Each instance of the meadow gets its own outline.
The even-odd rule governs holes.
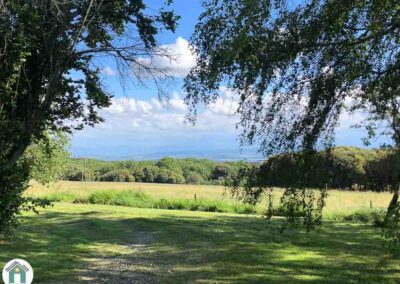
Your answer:
[[[383,253],[379,230],[366,224],[338,222],[326,222],[323,227],[315,231],[307,232],[301,228],[290,228],[280,233],[280,219],[275,219],[267,225],[260,217],[234,214],[169,210],[145,209],[103,205],[56,203],[54,207],[39,211],[40,215],[24,214],[21,218],[22,223],[10,238],[0,242],[0,262],[4,263],[17,256],[28,260],[34,268],[36,283],[249,283],[400,283],[400,261],[389,257]]]
[[[0,239],[0,262],[4,263],[15,257],[24,258],[30,262],[35,272],[35,283],[237,283],[400,283],[400,261],[384,251],[380,229],[367,222],[354,222],[360,220],[342,217],[366,214],[385,207],[390,197],[388,193],[330,191],[323,226],[310,232],[299,226],[289,227],[282,232],[282,219],[278,217],[266,222],[261,215],[264,204],[259,204],[253,214],[235,214],[235,206],[241,206],[240,202],[230,197],[222,186],[177,185],[135,183],[59,182],[45,187],[33,182],[26,195],[32,197],[45,197],[55,201],[54,206],[39,210],[39,214],[25,213],[20,217],[21,225],[7,238]],[[183,208],[179,210],[161,210],[153,206],[161,200],[172,202],[203,202],[224,209],[217,212],[203,212],[206,208],[195,210]],[[107,198],[125,200],[127,204],[94,204],[103,202]],[[282,189],[276,189],[276,200],[281,193]],[[96,195],[98,200],[91,200]]]
[[[183,209],[195,211],[212,211],[228,213],[250,213],[263,214],[266,207],[266,200],[262,201],[253,208],[246,206],[231,196],[224,186],[168,184],[115,182],[83,182],[62,181],[44,186],[34,182],[25,194],[28,196],[46,198],[54,202],[66,202],[120,205],[134,207],[165,209]],[[368,219],[367,215],[385,210],[390,200],[391,194],[387,192],[380,193],[369,191],[364,192],[337,190],[329,190],[326,206],[323,213],[325,218],[332,220]],[[278,205],[282,190],[277,187],[274,191],[274,203]]]

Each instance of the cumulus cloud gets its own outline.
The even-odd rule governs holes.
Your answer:
[[[147,100],[143,100],[130,97],[114,97],[110,107],[100,111],[100,114],[105,118],[105,122],[92,129],[92,128],[85,129],[83,133],[95,137],[101,137],[107,133],[107,136],[130,137],[137,139],[138,135],[168,135],[172,137],[179,136],[195,136],[199,134],[211,133],[222,134],[237,135],[238,133],[236,126],[240,120],[237,111],[239,104],[239,96],[232,90],[222,86],[219,90],[220,96],[205,109],[199,108],[196,125],[194,126],[185,123],[185,117],[188,112],[188,108],[183,99],[184,95],[177,92],[173,92],[168,100],[160,101],[154,97]],[[346,111],[340,117],[338,131],[347,130],[353,125],[360,122],[365,118],[365,114],[361,113],[350,113]]]
[[[144,65],[152,66],[161,69],[165,69],[171,75],[175,77],[185,77],[188,73],[191,68],[195,65],[196,59],[195,55],[190,51],[189,44],[187,40],[181,37],[178,37],[175,43],[163,45],[159,47],[160,52],[158,53],[163,54],[165,50],[171,57],[164,56],[160,55],[156,55],[150,58],[142,58],[141,60]]]
[[[214,137],[224,137],[226,143],[231,143],[230,148],[235,142],[235,138],[239,134],[236,125],[241,120],[237,112],[239,104],[239,96],[232,90],[223,86],[219,90],[220,96],[205,109],[199,108],[196,125],[186,124],[185,119],[188,110],[183,98],[184,94],[177,92],[172,93],[169,100],[161,101],[153,97],[146,100],[129,97],[113,97],[111,106],[99,112],[105,118],[105,122],[98,125],[94,128],[87,128],[76,133],[75,142],[86,149],[91,149],[100,144],[99,148],[106,149],[114,147],[126,152],[128,157],[135,152],[141,153],[148,148],[155,153],[160,149],[171,147],[177,151],[181,150],[182,145],[189,147],[193,146],[201,149],[205,145],[215,145],[211,147],[228,147]],[[339,141],[347,141],[349,135],[356,133],[348,128],[361,121],[365,118],[365,114],[344,112],[340,117],[338,131]],[[172,145],[179,145],[176,149]],[[105,154],[99,150],[100,155]],[[355,136],[350,139],[355,140]]]
[[[221,97],[211,104],[207,109],[200,112],[195,126],[189,125],[185,123],[185,117],[188,111],[182,95],[177,92],[172,93],[168,100],[162,101],[152,97],[148,100],[141,100],[129,97],[118,97],[112,98],[112,103],[110,107],[101,110],[100,114],[105,118],[105,122],[92,129],[89,128],[83,131],[91,135],[102,135],[106,129],[108,135],[118,134],[134,132],[135,133],[142,132],[158,134],[160,130],[172,134],[191,135],[198,132],[207,133],[218,132],[231,134],[236,132],[235,126],[238,121],[238,117],[235,113],[238,105],[237,99],[232,91],[226,88],[220,88]]]
[[[175,111],[182,112],[186,112],[187,110],[187,106],[182,98],[180,98],[177,92],[174,92],[172,96],[169,100],[167,100],[166,104],[165,104],[168,109]]]

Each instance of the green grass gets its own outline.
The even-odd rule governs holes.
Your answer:
[[[266,200],[255,206],[245,205],[231,197],[222,186],[188,185],[155,184],[137,183],[99,182],[90,182],[86,183],[76,182],[59,182],[47,187],[34,183],[25,194],[28,196],[46,198],[55,202],[87,203],[125,206],[141,208],[171,209],[197,211],[218,212],[248,214],[264,214],[266,207]],[[323,212],[324,218],[328,220],[365,222],[372,223],[380,219],[391,198],[391,193],[362,192],[330,190],[327,199],[327,204]],[[279,209],[279,199],[282,193],[282,189],[274,189],[274,203],[276,214],[283,213]]]
[[[327,222],[321,229],[308,233],[300,228],[291,228],[279,234],[280,220],[274,220],[268,225],[258,217],[232,214],[132,208],[102,205],[56,203],[54,207],[41,211],[40,215],[26,214],[21,218],[23,222],[9,240],[0,242],[0,262],[4,263],[13,258],[24,258],[30,262],[35,272],[35,283],[204,283],[349,283],[400,283],[400,261],[383,255],[379,230],[369,225],[353,223]]]
[[[254,206],[243,204],[240,202],[235,202],[235,203],[222,200],[189,199],[173,199],[155,198],[145,193],[131,190],[117,191],[119,190],[103,190],[101,191],[93,191],[87,195],[74,195],[73,193],[63,192],[53,192],[47,195],[41,196],[52,202],[68,202],[75,203],[111,205],[144,208],[149,208],[173,210],[185,210],[211,212],[227,212],[243,214],[254,214],[256,211]]]

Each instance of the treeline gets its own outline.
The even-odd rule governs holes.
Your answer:
[[[304,186],[318,188],[326,186],[330,188],[344,189],[363,190],[386,191],[397,185],[397,181],[399,181],[400,167],[399,168],[400,157],[397,150],[389,149],[362,149],[354,147],[338,147],[331,149],[318,152],[312,155],[301,153],[294,153],[275,156],[270,158],[264,163],[260,167],[258,171],[258,179],[260,184],[282,187],[288,187],[301,185]]]
[[[62,180],[79,181],[105,181],[128,182],[168,183],[177,184],[212,184],[221,185],[231,176],[236,175],[238,171],[247,164],[244,162],[225,162],[221,163],[205,159],[185,158],[187,159],[176,159],[167,157],[157,161],[103,161],[91,159],[70,159],[67,164],[61,177]]]
[[[245,162],[217,162],[205,159],[188,158],[184,159],[164,158],[158,161],[103,161],[91,159],[70,159],[62,174],[61,179],[75,181],[101,181],[136,182],[185,184],[212,184],[221,185],[234,183],[239,179],[250,180],[249,176],[252,175],[251,179],[255,186],[273,186],[280,187],[305,186],[313,188],[324,187],[343,189],[384,191],[392,188],[399,179],[400,169],[398,165],[400,161],[397,151],[387,150],[364,149],[353,147],[336,147],[329,151],[325,150],[306,157],[305,153],[294,153],[274,156],[262,163],[252,164]]]

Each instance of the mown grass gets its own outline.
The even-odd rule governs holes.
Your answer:
[[[143,208],[170,209],[178,209],[182,210],[253,214],[264,214],[267,202],[263,201],[255,207],[243,204],[229,195],[223,186],[189,185],[156,184],[140,183],[94,182],[83,183],[79,182],[59,182],[48,186],[43,186],[34,182],[25,194],[29,196],[46,198],[55,202],[68,202],[115,205]],[[323,213],[325,219],[343,221],[374,222],[380,219],[391,198],[391,193],[362,192],[329,190],[326,206]],[[282,193],[282,189],[275,189],[274,194],[276,212],[279,212],[279,199]]]
[[[258,217],[232,214],[132,208],[102,205],[56,203],[54,207],[42,210],[39,215],[26,214],[21,218],[23,222],[9,239],[0,242],[0,266],[13,258],[24,258],[30,262],[35,272],[34,283],[241,283],[400,283],[400,260],[391,258],[383,253],[379,230],[369,225],[352,223],[327,222],[317,231],[307,232],[301,228],[290,228],[280,233],[280,220],[274,220],[267,224]]]

